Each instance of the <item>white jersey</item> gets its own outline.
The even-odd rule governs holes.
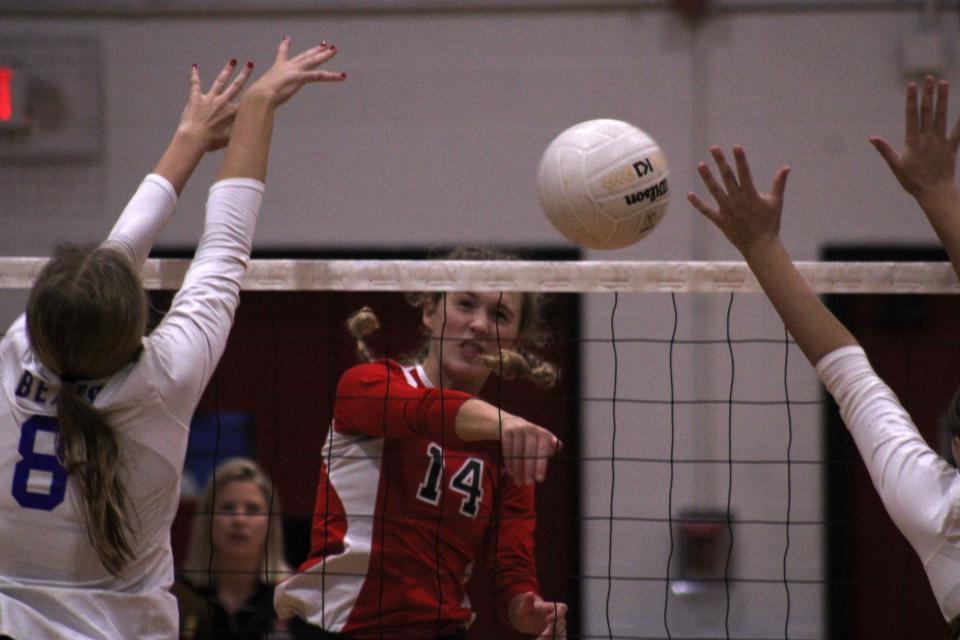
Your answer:
[[[115,577],[101,564],[86,531],[80,494],[57,460],[55,448],[58,376],[44,368],[31,352],[24,317],[18,318],[0,342],[0,583],[0,634],[23,640],[38,638],[91,639],[171,639],[177,636],[178,618],[176,601],[168,590],[174,579],[169,530],[178,507],[181,471],[186,451],[190,419],[224,349],[239,296],[240,280],[246,268],[264,184],[253,179],[231,179],[218,182],[209,191],[205,229],[182,287],[160,325],[144,339],[141,357],[108,379],[81,382],[78,388],[100,409],[108,411],[120,448],[120,475],[127,492],[134,531],[132,561]],[[172,212],[176,197],[172,186],[160,176],[147,176],[107,241],[129,252],[138,267]]]
[[[929,447],[894,394],[873,370],[862,348],[851,346],[835,350],[820,360],[816,367],[819,376],[837,402],[843,419],[854,439],[884,505],[894,522],[909,542],[921,560],[942,613],[948,621],[960,615],[960,473]]]

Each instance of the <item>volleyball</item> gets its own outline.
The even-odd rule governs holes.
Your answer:
[[[647,236],[662,219],[669,202],[668,168],[664,154],[653,138],[634,125],[614,119],[596,119],[577,124],[561,132],[546,148],[539,164],[538,185],[540,203],[551,224],[569,240],[587,248],[607,250],[629,246]]]

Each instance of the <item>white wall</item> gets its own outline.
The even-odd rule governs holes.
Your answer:
[[[533,178],[540,152],[558,131],[579,120],[610,116],[634,122],[656,137],[670,159],[673,203],[655,234],[630,249],[587,256],[592,259],[687,260],[736,259],[736,253],[681,197],[690,189],[703,193],[694,169],[709,144],[745,144],[758,182],[765,185],[781,163],[792,165],[783,231],[796,259],[814,259],[824,243],[934,243],[932,233],[866,140],[873,133],[901,143],[903,73],[899,64],[901,39],[920,24],[913,12],[885,10],[740,10],[716,14],[694,28],[660,5],[632,9],[438,12],[363,12],[344,15],[207,17],[4,18],[0,34],[91,35],[100,38],[106,115],[104,161],[84,166],[0,166],[0,185],[15,197],[0,202],[0,255],[43,255],[61,238],[93,241],[105,234],[126,198],[159,155],[183,105],[190,63],[198,63],[206,80],[231,56],[268,66],[277,39],[288,33],[297,48],[325,38],[341,50],[331,67],[349,72],[346,84],[309,87],[279,116],[258,247],[418,246],[458,242],[563,245],[537,209]],[[787,598],[780,584],[785,528],[757,525],[735,530],[733,576],[773,580],[732,586],[730,629],[741,637],[781,634]],[[606,635],[607,541],[611,477],[609,460],[583,464],[586,516],[583,556],[584,584],[586,633]],[[666,522],[617,521],[614,532],[614,576],[666,576],[670,541]],[[664,583],[634,579],[613,581],[610,615],[613,632],[630,636],[664,636]],[[707,347],[678,346],[674,366],[677,398],[727,399],[730,383],[730,356],[723,342]],[[670,468],[660,463],[622,462],[616,467],[615,515],[665,518]],[[785,467],[745,466],[734,471],[732,508],[737,518],[784,520],[787,494]],[[727,458],[727,406],[679,405],[674,420],[676,458]],[[669,406],[619,404],[617,456],[668,457],[671,429]],[[738,404],[733,416],[734,457],[785,459],[787,438],[785,410]],[[666,346],[625,344],[619,347],[618,398],[669,398]],[[749,400],[783,398],[783,349],[736,348],[735,397]],[[726,507],[728,482],[726,465],[676,465],[672,498],[675,515],[684,508]],[[617,336],[670,338],[674,316],[666,295],[621,296],[616,316]],[[670,633],[694,636],[724,634],[723,593],[670,598]],[[680,296],[680,337],[724,339],[727,297]],[[217,164],[209,158],[182,198],[178,216],[162,240],[168,246],[191,245],[199,233],[204,192]],[[823,541],[817,526],[794,525],[787,564],[790,580],[822,578]],[[824,591],[814,583],[791,585],[791,635],[822,638]],[[782,328],[759,296],[737,296],[733,314],[733,336],[782,338]],[[820,466],[793,467],[791,520],[820,520]],[[610,344],[584,347],[584,394],[609,398],[614,380]],[[610,405],[588,405],[583,426],[584,456],[610,456],[613,431]],[[821,452],[818,408],[793,406],[793,458],[817,459]],[[809,367],[793,349],[788,372],[791,400],[819,398]],[[585,307],[587,337],[608,337],[612,297],[590,296]],[[2,320],[12,319],[22,296],[5,292],[0,299]],[[952,14],[938,20],[952,42],[958,23]],[[950,56],[944,77],[955,82],[957,70]]]

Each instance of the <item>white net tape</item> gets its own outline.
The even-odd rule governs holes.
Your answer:
[[[440,291],[465,290],[536,291],[559,293],[634,292],[758,292],[760,287],[744,262],[531,261],[297,260],[252,260],[243,281],[244,290],[337,291]],[[797,262],[800,273],[817,293],[918,293],[935,294],[960,293],[960,284],[948,262]],[[0,257],[0,288],[29,289],[47,258],[23,257]],[[142,274],[148,289],[178,289],[189,264],[187,259],[153,259],[148,261]]]

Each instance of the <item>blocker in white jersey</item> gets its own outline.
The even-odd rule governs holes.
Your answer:
[[[960,637],[960,474],[928,445],[891,389],[878,377],[856,339],[824,305],[799,274],[778,236],[788,167],[778,170],[769,194],[757,192],[743,148],[734,147],[735,172],[717,146],[710,150],[720,175],[719,182],[704,163],[698,171],[717,204],[712,208],[691,192],[688,197],[692,204],[718,227],[743,256],[794,339],[836,401],[842,417],[864,461],[876,489],[890,517],[918,555],[944,619],[950,622],[950,638]],[[960,121],[946,134],[947,83],[940,81],[934,108],[934,78],[926,77],[918,110],[918,87],[911,82],[906,91],[906,143],[900,154],[881,138],[870,138],[901,184],[915,198],[946,248],[956,273],[960,277],[960,194],[954,185],[957,148],[960,144]],[[954,459],[960,464],[960,415],[956,395],[952,405]]]
[[[540,597],[533,552],[535,519],[533,485],[545,478],[547,460],[559,450],[560,442],[546,430],[475,397],[494,367],[509,360],[527,374],[547,368],[523,351],[524,340],[535,333],[540,307],[531,294],[466,291],[416,297],[430,340],[422,360],[405,365],[387,359],[356,366],[345,373],[338,385],[333,420],[324,447],[313,523],[311,555],[296,574],[277,585],[275,601],[280,617],[297,616],[313,627],[352,638],[439,638],[463,633],[474,617],[464,589],[475,562],[482,557],[493,569],[497,610],[518,631],[551,637],[565,638],[565,604],[546,602]],[[362,354],[371,357],[361,337],[379,324],[368,310],[363,310],[350,321]],[[489,253],[452,255],[454,259],[492,259]]]
[[[334,54],[323,46],[287,61],[288,40],[283,40],[274,66],[247,90],[238,106],[231,103],[253,68],[250,62],[230,81],[236,62],[228,63],[207,94],[201,93],[197,68],[193,67],[191,95],[176,135],[152,175],[147,177],[104,244],[96,248],[62,246],[42,271],[31,292],[27,313],[16,321],[0,342],[0,563],[0,635],[17,639],[169,639],[177,636],[177,607],[169,588],[174,578],[169,529],[175,515],[190,418],[225,346],[249,255],[261,198],[274,109],[308,81],[342,79],[338,73],[323,77],[313,69]],[[136,274],[173,211],[177,195],[203,154],[226,143],[232,125],[232,135],[217,181],[210,190],[203,234],[182,286],[160,326],[144,339],[146,299]]]

